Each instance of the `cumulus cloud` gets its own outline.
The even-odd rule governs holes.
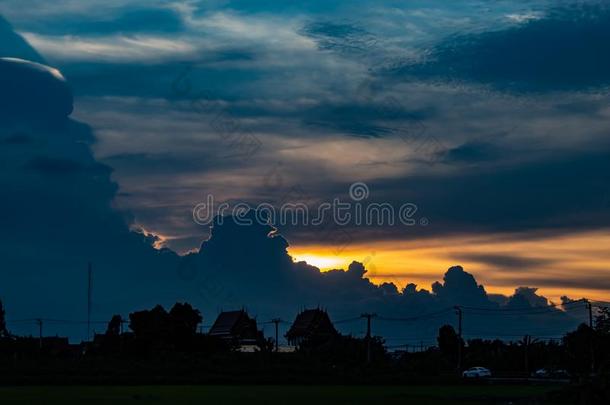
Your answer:
[[[42,288],[60,289],[69,278],[74,291],[48,307],[48,313],[65,311],[78,317],[78,278],[87,261],[94,260],[104,273],[99,282],[104,297],[99,314],[134,303],[187,298],[213,312],[220,306],[250,305],[261,317],[283,314],[290,319],[294,306],[329,305],[337,317],[352,316],[355,308],[402,317],[455,305],[456,301],[495,308],[499,305],[535,305],[537,291],[522,288],[511,297],[490,296],[474,277],[456,266],[428,290],[405,282],[405,289],[388,283],[378,287],[370,281],[376,276],[361,263],[326,273],[304,263],[292,263],[282,237],[267,238],[269,228],[241,229],[218,225],[199,253],[180,260],[172,252],[155,250],[150,244],[171,246],[182,251],[193,250],[208,231],[191,222],[192,207],[208,192],[225,201],[275,201],[298,185],[313,199],[330,200],[355,181],[366,181],[373,191],[371,201],[415,202],[432,222],[425,228],[347,229],[356,240],[445,238],[454,234],[505,235],[509,241],[537,235],[597,230],[610,224],[602,194],[608,190],[607,96],[594,91],[606,82],[605,73],[588,63],[594,51],[605,50],[605,14],[570,16],[548,13],[548,2],[524,5],[507,2],[492,9],[486,1],[464,2],[448,8],[443,0],[434,6],[359,3],[351,21],[335,21],[348,10],[337,2],[309,2],[305,5],[282,5],[265,2],[154,2],[113,0],[109,8],[98,2],[62,0],[52,4],[9,0],[0,5],[23,34],[59,64],[77,94],[75,117],[93,127],[62,119],[64,126],[35,130],[18,126],[3,126],[0,147],[3,185],[9,192],[2,206],[9,232],[2,238],[9,268],[31,269],[14,279],[51,303],[55,294]],[[230,159],[209,114],[194,111],[190,102],[204,91],[232,122],[256,135],[264,147],[249,160]],[[470,253],[450,259],[503,268],[544,266],[551,263],[500,255]],[[494,282],[584,287],[592,282],[565,272],[552,280],[522,273]],[[37,59],[36,53],[9,26],[0,24],[0,50],[8,56]],[[420,135],[439,140],[441,148],[426,157],[418,146],[403,140],[416,124]],[[172,90],[172,85],[184,70],[183,60],[190,60],[192,92],[184,97]],[[311,228],[281,229],[292,242],[320,240]],[[551,76],[538,82],[535,69],[554,70],[546,60],[559,64],[566,80]],[[38,306],[9,292],[10,299],[29,317]],[[439,322],[454,322],[451,312],[413,332],[430,335]],[[509,63],[491,70],[496,60],[515,61],[529,43],[537,46],[525,49],[531,63]],[[571,38],[559,52],[548,46],[550,38],[566,34]],[[511,94],[502,92],[516,83],[538,94]],[[484,332],[485,316],[474,313],[472,331]],[[281,188],[268,187],[269,171],[282,174]],[[558,331],[575,320],[553,311],[562,320],[549,328]],[[96,157],[115,170],[97,164],[88,147],[97,137]],[[491,323],[491,330],[522,331],[513,323],[505,327]],[[157,237],[128,232],[136,224]],[[50,266],[58,272],[56,278],[38,270]],[[577,49],[571,44],[590,38],[587,46]],[[523,331],[530,330],[535,321],[524,320]],[[30,214],[39,210],[43,200],[45,216]],[[471,61],[467,56],[478,52],[482,58]],[[594,284],[605,285],[597,272]],[[114,211],[113,204],[130,213]],[[117,288],[115,275],[124,281]]]
[[[27,42],[23,37],[16,33],[8,22],[4,17],[0,16],[0,55],[6,57],[20,58],[36,62],[43,62],[42,58]]]
[[[380,334],[429,339],[434,336],[437,327],[445,322],[454,323],[453,306],[458,305],[473,309],[468,316],[468,326],[470,333],[522,334],[529,330],[556,335],[582,321],[580,312],[567,313],[549,304],[547,299],[536,294],[537,288],[519,287],[511,297],[490,297],[474,277],[459,266],[451,267],[445,274],[442,282],[433,283],[431,290],[419,289],[413,284],[408,284],[400,293],[393,283],[373,284],[367,277],[367,270],[362,263],[354,262],[346,269],[338,269],[324,272],[304,262],[295,262],[287,253],[288,243],[272,226],[256,224],[254,211],[245,216],[253,220],[252,226],[238,225],[231,217],[217,218],[209,239],[203,243],[199,252],[184,257],[178,276],[199,291],[199,301],[210,307],[237,308],[244,305],[261,318],[277,315],[291,319],[296,309],[305,306],[322,306],[328,309],[336,320],[357,316],[362,312],[377,312],[385,321],[377,322],[376,329]],[[551,316],[543,317],[527,312],[538,308],[545,308]],[[359,324],[339,326],[346,332],[359,333]],[[517,319],[510,315],[510,310],[517,309],[523,317]],[[407,318],[428,315],[420,319],[414,319],[409,323]],[[407,319],[402,324],[399,319]]]
[[[42,118],[54,120],[63,120],[73,111],[73,98],[72,93],[65,79],[57,69],[33,62],[15,58],[0,58],[0,86],[4,90],[0,96],[0,115],[6,120],[22,119],[26,118],[32,120]]]
[[[94,138],[91,128],[68,117],[72,107],[71,98],[62,75],[57,70],[30,62],[2,59],[0,63],[2,84],[25,84],[9,94],[2,93],[2,105],[13,108],[13,114],[0,125],[0,160],[3,166],[0,181],[3,197],[0,203],[0,254],[3,270],[0,274],[0,294],[13,319],[38,317],[83,320],[82,287],[88,262],[94,263],[96,286],[94,314],[105,319],[114,311],[119,312],[161,301],[168,304],[180,297],[180,291],[172,290],[172,277],[167,277],[168,269],[176,267],[178,256],[170,251],[153,249],[150,237],[129,231],[130,217],[111,206],[118,187],[110,180],[111,169],[95,161],[89,148]],[[73,338],[81,338],[83,332],[76,325],[48,325],[47,333],[67,333]],[[15,327],[15,332],[32,333]]]

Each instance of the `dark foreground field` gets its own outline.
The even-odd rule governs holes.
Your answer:
[[[546,386],[521,386],[517,385],[505,386],[373,386],[215,386],[74,386],[0,387],[0,404],[38,404],[53,405],[110,404],[114,405],[131,404],[169,404],[173,405],[194,404],[364,404],[376,403],[443,404],[541,404],[559,403],[555,399],[548,400],[548,394],[558,388]]]

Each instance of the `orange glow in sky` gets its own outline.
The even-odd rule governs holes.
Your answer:
[[[563,294],[573,298],[585,297],[597,300],[610,301],[610,293],[608,271],[610,267],[610,234],[598,232],[589,232],[564,236],[521,239],[516,235],[498,235],[489,237],[453,237],[440,240],[431,239],[407,242],[401,241],[389,241],[351,244],[337,254],[337,247],[312,245],[290,246],[289,252],[297,262],[303,260],[324,270],[347,267],[353,260],[364,263],[368,271],[366,276],[375,283],[392,282],[401,290],[409,283],[415,283],[420,288],[430,289],[431,283],[441,281],[446,270],[453,265],[461,265],[476,278],[479,283],[484,285],[488,293],[512,294],[515,288],[520,286],[539,287],[539,293],[557,302]],[[513,262],[505,264],[487,260],[489,258],[511,258]]]

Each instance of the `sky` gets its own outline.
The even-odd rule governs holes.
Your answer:
[[[210,225],[194,222],[193,210],[211,195],[218,204],[304,203],[311,207],[338,198],[348,201],[351,184],[366,184],[366,203],[417,206],[414,226],[345,224],[331,233],[317,226],[301,224],[276,225],[294,262],[304,261],[322,270],[347,269],[354,260],[365,265],[373,290],[383,283],[393,283],[400,292],[412,283],[441,299],[431,286],[452,266],[461,265],[491,295],[513,296],[517,287],[539,288],[536,293],[560,304],[562,296],[610,300],[608,243],[610,239],[610,120],[610,9],[601,1],[536,0],[328,1],[277,2],[253,0],[232,1],[114,0],[0,0],[0,54],[40,62],[59,69],[75,96],[68,127],[46,127],[32,135],[19,124],[8,125],[1,150],[7,170],[1,178],[8,195],[0,207],[7,222],[3,248],[5,266],[15,272],[50,265],[66,270],[66,274],[52,276],[54,283],[64,283],[90,260],[132,280],[145,280],[152,292],[167,287],[145,300],[126,291],[98,305],[105,310],[191,297],[179,281],[165,282],[166,268],[181,267],[184,257],[207,256],[200,245],[210,237]],[[7,281],[35,282],[34,296],[54,299],[44,274],[7,276]],[[118,284],[109,271],[101,285],[111,290]],[[49,305],[49,314],[64,311],[65,304]],[[27,299],[6,291],[18,307]],[[48,214],[33,218],[25,214],[41,208]],[[34,248],[41,250],[35,259],[23,253]],[[222,285],[240,283],[231,276]]]

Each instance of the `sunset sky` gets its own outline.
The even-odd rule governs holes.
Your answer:
[[[194,222],[192,209],[211,195],[219,204],[302,202],[312,207],[335,198],[347,199],[350,185],[361,181],[370,190],[365,203],[416,204],[416,225],[344,226],[339,230],[347,239],[330,240],[315,226],[277,226],[289,243],[290,255],[325,270],[347,267],[353,260],[364,263],[371,281],[429,289],[451,265],[461,265],[492,293],[510,294],[519,286],[538,287],[541,294],[557,302],[564,295],[610,301],[610,94],[610,10],[603,1],[538,0],[519,1],[459,0],[370,1],[146,0],[6,0],[0,1],[1,29],[19,35],[40,61],[61,70],[75,94],[73,119],[91,127],[93,159],[111,168],[117,188],[111,206],[125,215],[131,229],[147,234],[156,248],[168,248],[180,254],[197,251],[210,229]],[[10,54],[12,43],[0,36],[0,56],[24,56]],[[247,145],[234,143],[236,133],[250,141]]]
[[[510,295],[517,286],[538,286],[540,293],[556,302],[560,302],[560,296],[567,295],[572,297],[581,296],[607,302],[609,288],[607,275],[610,253],[606,247],[610,241],[610,236],[602,231],[531,239],[521,239],[516,235],[463,236],[408,242],[397,240],[360,243],[347,247],[338,254],[336,250],[317,245],[293,246],[290,251],[296,259],[306,261],[323,269],[344,268],[353,260],[364,262],[370,273],[366,275],[376,282],[392,282],[400,288],[409,283],[414,283],[423,288],[427,288],[438,279],[439,269],[444,269],[459,263],[476,276],[488,292]]]

